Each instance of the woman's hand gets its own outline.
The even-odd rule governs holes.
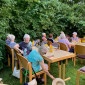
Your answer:
[[[55,80],[55,79],[48,71],[44,64],[44,61],[41,61],[39,62],[43,70],[51,79]]]
[[[52,75],[50,76],[53,80],[57,79],[52,76]]]
[[[33,45],[32,50],[35,50],[35,47]]]
[[[23,54],[23,52],[24,51],[20,50],[21,54]]]

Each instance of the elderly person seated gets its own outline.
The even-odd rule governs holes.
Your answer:
[[[11,34],[8,34],[6,38],[6,41],[5,41],[8,46],[10,43],[10,38]]]
[[[9,38],[10,42],[9,46],[12,48],[17,48],[17,50],[23,54],[23,51],[19,49],[19,43],[18,45],[15,41],[14,43],[15,39],[15,36],[11,34],[10,36],[10,40]]]
[[[65,34],[64,35],[66,34],[62,31],[61,30],[61,34]]]
[[[73,52],[73,48],[72,50],[71,47],[70,43],[64,34],[61,34],[60,37],[61,39],[57,42],[65,43],[63,44],[67,45],[68,49],[69,52]]]
[[[23,38],[25,40],[19,43],[20,48],[23,52],[23,56],[27,58],[27,57],[32,50],[32,43],[30,41],[30,36],[27,34],[25,34]]]
[[[62,31],[61,31],[59,36],[57,38],[58,40],[61,39],[60,36],[62,33],[65,37],[65,33]]]
[[[79,40],[79,38],[77,36],[77,32],[73,32],[73,37],[71,37],[72,42],[78,42]]]
[[[52,32],[51,34],[50,32],[49,37],[47,40],[52,42],[53,43],[54,43],[53,36]]]
[[[46,41],[47,40],[46,37],[46,33],[42,33],[43,37],[42,36],[42,41]]]
[[[54,80],[55,79],[48,71],[48,65],[44,63],[44,60],[41,55],[42,55],[46,54],[48,49],[43,45],[39,47],[41,48],[38,49],[38,51],[34,49],[29,53],[28,58],[27,56],[28,61],[32,63],[32,68],[33,68],[35,72],[37,72],[41,70],[44,70],[49,77]]]
[[[46,44],[47,44],[46,33],[42,33],[43,36],[42,39],[41,45]]]
[[[9,46],[12,48],[16,46],[17,44],[17,43],[13,41],[15,41],[15,37],[12,33],[10,36],[10,42]]]

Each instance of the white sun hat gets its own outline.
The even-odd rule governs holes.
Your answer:
[[[42,33],[42,35],[45,35],[47,33]]]
[[[74,35],[77,35],[77,32],[73,32]]]
[[[65,85],[65,84],[64,80],[63,80],[59,78],[55,78],[57,79],[53,80],[52,85]]]
[[[36,79],[34,79],[27,84],[29,85],[37,85],[37,83]]]

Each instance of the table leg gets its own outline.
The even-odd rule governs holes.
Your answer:
[[[75,65],[76,58],[74,56],[74,67]]]
[[[73,62],[73,57],[72,60]]]
[[[58,63],[58,69],[59,67],[59,61]]]
[[[65,60],[63,60],[63,80],[65,80]]]
[[[68,59],[66,59],[66,64],[68,64]]]
[[[50,70],[50,62],[48,62],[48,70]]]
[[[81,65],[83,63],[83,59],[81,59]]]
[[[75,85],[79,85],[79,78],[80,74],[78,70],[77,73],[77,84]]]
[[[66,81],[72,79],[69,77],[65,79],[65,60],[63,60],[63,80]]]
[[[61,61],[59,61],[59,78],[61,78]]]

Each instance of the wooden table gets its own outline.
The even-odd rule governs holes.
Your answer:
[[[71,46],[74,47],[76,46],[74,45],[78,45],[85,46],[85,43],[78,43],[70,42]]]
[[[65,60],[71,58],[75,57],[75,54],[74,53],[66,52],[68,51],[58,50],[54,49],[52,53],[51,52],[47,52],[47,54],[43,55],[43,58],[49,62],[51,63],[58,62],[59,62],[59,78],[61,78],[61,61],[63,61],[63,80],[66,81],[70,79],[70,77],[66,79],[65,78]],[[74,61],[74,66],[75,64],[75,59]],[[52,56],[54,57],[49,57]]]

